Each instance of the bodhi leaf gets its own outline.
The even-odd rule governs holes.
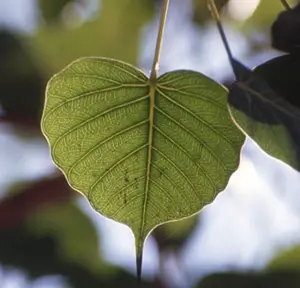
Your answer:
[[[259,146],[267,153],[289,164],[294,168],[299,170],[300,166],[300,109],[290,104],[299,102],[294,100],[299,97],[290,95],[291,91],[285,91],[282,87],[278,90],[278,84],[274,85],[275,78],[285,85],[286,77],[281,75],[284,70],[279,69],[279,63],[265,66],[276,66],[278,69],[270,69],[270,75],[266,78],[270,81],[266,81],[259,76],[264,69],[259,69],[261,72],[251,71],[233,58],[214,0],[209,0],[208,3],[212,15],[216,22],[218,30],[237,80],[231,87],[228,98],[229,102],[229,110],[233,119],[238,127],[246,134],[256,141]],[[299,91],[298,86],[294,82],[295,96]],[[278,92],[284,91],[286,95],[277,95]],[[295,99],[290,103],[284,99]],[[292,57],[299,60],[299,54]],[[269,76],[276,73],[276,77]],[[294,81],[295,77],[291,77],[291,81]]]
[[[238,167],[241,147],[244,142],[244,137],[231,120],[227,108],[227,92],[223,87],[200,73],[191,71],[173,71],[151,80],[141,71],[130,65],[120,61],[104,58],[81,58],[71,64],[51,79],[47,86],[45,106],[42,121],[42,130],[48,140],[54,162],[64,173],[70,185],[75,189],[85,195],[94,209],[105,216],[127,225],[132,229],[136,242],[138,267],[141,262],[143,243],[148,234],[157,226],[165,222],[181,219],[196,213],[205,205],[213,201],[217,194],[225,188],[230,176]]]
[[[255,73],[265,80],[272,89],[275,92],[291,104],[296,107],[300,108],[300,99],[299,95],[300,87],[299,82],[300,84],[300,49],[298,52],[299,55],[295,54],[290,54],[278,57],[275,58],[263,64],[258,66],[254,69]]]
[[[231,113],[238,126],[248,135],[266,152],[272,156],[277,158],[287,163],[297,170],[300,170],[300,110],[278,95],[270,87],[257,73],[251,71],[234,59],[233,65],[239,78],[237,82],[231,87],[229,94],[229,104]],[[296,89],[294,92],[297,93]]]

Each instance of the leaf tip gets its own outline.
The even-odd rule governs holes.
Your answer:
[[[140,287],[141,286],[142,278],[142,268],[143,252],[143,245],[137,245],[136,250],[136,264],[137,278],[137,282],[138,286],[136,287]]]
[[[141,284],[141,280],[142,268],[142,253],[139,254],[141,255],[137,255],[136,260],[136,264],[137,274],[138,288]]]

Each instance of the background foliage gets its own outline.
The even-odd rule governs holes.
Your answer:
[[[0,262],[2,266],[2,278],[5,279],[11,270],[17,269],[27,274],[25,284],[29,287],[43,276],[56,275],[64,276],[59,287],[133,287],[136,277],[126,269],[111,264],[103,255],[102,234],[97,230],[91,216],[82,209],[78,202],[80,195],[69,188],[60,173],[50,164],[48,169],[27,159],[27,169],[35,167],[36,172],[34,177],[17,177],[23,159],[16,160],[9,152],[5,137],[13,137],[21,146],[34,142],[33,150],[45,149],[46,143],[41,134],[39,125],[46,83],[51,76],[75,59],[82,56],[102,56],[116,58],[141,67],[144,71],[149,72],[154,47],[149,40],[156,37],[151,25],[157,21],[157,13],[161,0],[62,0],[56,1],[40,0],[35,3],[36,14],[34,30],[27,33],[3,26],[0,35],[0,102],[1,106],[0,131],[4,137],[1,141],[0,161],[4,175],[12,175],[11,180],[0,182]],[[267,285],[274,287],[299,287],[299,248],[294,248],[293,252],[284,254],[273,261],[258,274],[245,271],[242,275],[236,272],[212,275],[200,279],[204,274],[200,267],[193,269],[197,271],[193,277],[188,273],[183,273],[179,287],[263,287]],[[190,26],[183,26],[181,31],[175,29],[170,19],[166,37],[167,43],[162,57],[176,64],[176,46],[188,46],[187,61],[202,52],[198,66],[213,77],[215,75],[226,84],[233,80],[229,65],[212,70],[218,63],[218,58],[210,57],[205,67],[204,59],[209,57],[203,52],[206,37],[214,28],[203,0],[189,1],[191,9],[185,20]],[[222,7],[224,22],[230,31],[242,31],[247,48],[241,55],[246,59],[258,59],[262,62],[279,53],[270,46],[270,29],[278,14],[283,8],[279,1],[261,0],[253,14],[241,19],[241,15],[234,11],[233,1],[217,0],[218,7]],[[167,275],[172,266],[168,266],[168,258],[171,254],[177,264],[181,268],[180,255],[189,244],[189,240],[195,230],[203,228],[202,215],[160,227],[154,231],[160,266],[159,273],[144,279],[143,287],[175,287]],[[175,22],[183,6],[180,1],[172,1],[170,16]],[[212,40],[209,45],[221,46],[220,40]],[[162,60],[162,70],[169,66]],[[187,38],[179,38],[182,30]],[[202,251],[194,251],[194,255],[201,255]],[[195,35],[200,38],[198,43],[194,38]],[[260,63],[256,60],[252,66]],[[38,170],[48,170],[43,173]],[[237,47],[233,41],[233,48]]]

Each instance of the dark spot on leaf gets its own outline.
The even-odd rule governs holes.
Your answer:
[[[130,182],[130,179],[128,174],[128,170],[125,170],[125,175],[124,179],[126,183]]]

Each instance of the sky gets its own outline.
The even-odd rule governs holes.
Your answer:
[[[176,267],[174,259],[170,258],[164,273],[174,275],[174,270],[177,270],[176,283],[169,283],[171,287],[185,287],[180,284],[181,275],[188,275],[193,283],[196,274],[201,274],[233,268],[240,269],[262,269],[274,255],[276,251],[300,242],[300,175],[289,166],[263,153],[252,140],[248,139],[244,145],[240,167],[233,175],[225,191],[219,194],[215,201],[201,212],[201,229],[196,229],[180,257],[182,264],[181,270]],[[160,72],[183,68],[197,70],[217,80],[223,80],[230,66],[214,25],[206,31],[192,26],[187,20],[191,7],[191,1],[173,0],[170,9],[170,16],[167,26],[160,67]],[[0,153],[0,163],[6,163],[0,167],[0,187],[6,187],[15,180],[26,180],[38,178],[51,172],[53,168],[48,148],[36,139],[24,140],[12,134],[9,128],[0,127],[0,147],[5,147],[7,153]],[[107,260],[135,273],[134,239],[128,227],[107,219],[92,211],[84,198],[77,203],[91,218],[103,238],[102,250]],[[34,30],[35,24],[33,0],[0,0],[0,25],[4,25],[30,33]],[[251,67],[278,54],[277,52],[252,58],[247,58],[247,43],[243,36],[232,28],[226,26],[229,40],[235,56]],[[143,30],[141,43],[139,67],[148,72],[155,43],[151,35],[157,28],[157,19]],[[146,277],[152,277],[158,270],[158,252],[151,235],[146,242],[143,268]],[[1,288],[23,288],[24,275],[12,270],[5,278],[5,284],[1,284]],[[59,288],[62,278],[44,278],[35,284],[34,288],[47,287],[47,282],[53,288]],[[247,0],[249,6],[253,10],[259,2],[255,0]],[[251,11],[247,10],[244,15],[251,15]],[[235,4],[240,5],[239,1],[235,0]],[[229,9],[235,8],[232,3]],[[196,53],[193,47],[197,47]]]

